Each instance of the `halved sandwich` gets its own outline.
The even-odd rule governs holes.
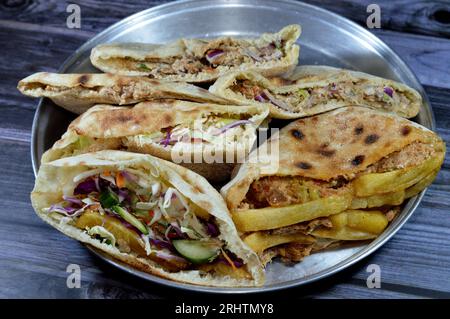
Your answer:
[[[175,100],[161,100],[140,103],[133,107],[121,107],[106,105],[98,105],[93,107],[73,121],[69,126],[67,132],[54,145],[51,149],[44,153],[42,161],[47,162],[64,157],[106,149],[115,150],[125,150],[149,154],[184,165],[215,182],[222,182],[228,178],[234,163],[241,162],[250,151],[256,139],[256,129],[264,120],[268,114],[268,109],[264,106],[238,106],[197,103]]]
[[[25,95],[33,97],[45,97],[49,98],[56,104],[76,114],[81,114],[95,104],[102,104],[125,105],[162,98],[169,98],[199,102],[203,102],[221,104],[231,104],[226,99],[216,96],[205,89],[185,83],[177,82],[167,82],[145,77],[116,75],[112,74],[60,74],[54,73],[40,72],[29,76],[18,83],[18,90]]]
[[[416,90],[404,84],[364,73],[324,66],[305,66],[298,66],[291,75],[285,78],[267,78],[255,72],[238,72],[230,73],[219,78],[210,88],[211,92],[235,103],[247,105],[251,103],[264,104],[270,106],[270,116],[274,118],[287,119],[294,119],[317,114],[349,105],[358,105],[397,114],[402,117],[411,118],[417,115],[422,103],[422,97]]]
[[[445,154],[445,144],[437,134],[415,123],[397,116],[361,107],[345,107],[334,111],[295,121],[283,128],[268,141],[271,153],[254,160],[240,166],[231,182],[224,186],[221,191],[232,214],[233,219],[245,242],[259,254],[266,264],[277,255],[289,262],[297,262],[310,253],[341,242],[372,239],[381,234],[400,209],[405,200],[418,194],[433,181],[443,162]],[[278,165],[267,165],[267,158]]]
[[[299,46],[294,43],[300,35],[300,25],[290,25],[285,27],[277,33],[266,33],[255,39],[246,39],[230,37],[223,37],[209,40],[195,39],[180,39],[165,45],[160,45],[140,43],[121,43],[103,44],[94,48],[91,53],[91,61],[94,66],[105,72],[127,75],[137,75],[148,76],[152,78],[175,81],[196,82],[206,82],[211,81],[228,72],[240,70],[253,70],[269,76],[275,76],[292,70],[297,63],[299,52]]]
[[[102,151],[62,159],[41,165],[31,197],[32,204],[37,214],[46,222],[68,236],[97,248],[109,255],[142,271],[175,281],[201,285],[234,287],[262,285],[264,277],[258,258],[240,239],[221,197],[204,178],[180,166],[148,155],[117,151]]]

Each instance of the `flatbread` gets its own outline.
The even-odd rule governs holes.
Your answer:
[[[153,78],[174,81],[199,82],[206,82],[214,80],[227,72],[241,70],[241,71],[252,70],[259,72],[267,76],[279,75],[292,70],[297,63],[299,52],[299,46],[294,43],[300,35],[301,29],[299,25],[290,25],[285,27],[277,33],[266,33],[255,39],[245,39],[229,37],[224,37],[210,40],[190,39],[180,39],[165,45],[160,45],[140,43],[122,43],[102,44],[94,48],[91,53],[91,61],[94,66],[105,72],[127,75],[137,75],[148,76]],[[210,51],[228,47],[233,49],[228,51],[229,61],[224,61],[220,64],[213,64],[208,62],[206,56]],[[276,44],[282,55],[278,57],[268,55],[266,60],[260,58],[259,53],[261,49]]]
[[[29,76],[19,82],[18,88],[21,93],[33,97],[48,97],[56,104],[73,113],[81,114],[95,104],[127,105],[150,100],[166,98],[221,104],[231,104],[226,99],[216,96],[205,89],[185,83],[179,82],[167,82],[145,77],[137,77],[116,75],[107,73],[103,74],[60,74],[43,72],[39,72]]]
[[[422,105],[422,97],[416,90],[402,83],[364,73],[324,66],[310,66],[306,65],[297,67],[292,74],[284,78],[267,78],[255,72],[234,72],[221,77],[209,88],[210,92],[232,101],[237,104],[267,104],[270,108],[270,116],[274,118],[287,119],[294,119],[313,115],[351,105],[358,105],[396,114],[402,117],[411,118],[417,115]],[[278,100],[272,103],[269,98],[262,93],[263,98],[261,102],[237,92],[234,86],[240,81],[246,81],[259,88],[256,92],[266,91]],[[393,96],[385,94],[385,90]]]
[[[231,174],[230,162],[235,163],[240,159],[236,155],[247,155],[256,139],[256,129],[268,115],[268,109],[264,106],[238,106],[197,103],[175,100],[160,100],[162,101],[144,102],[140,103],[133,107],[118,107],[106,105],[98,105],[93,107],[73,121],[69,126],[67,131],[55,145],[43,155],[42,162],[49,162],[60,158],[83,153],[107,149],[115,150],[119,149],[149,154],[172,161],[175,155],[184,154],[182,163],[204,176],[209,180],[216,183],[225,181]],[[165,128],[193,121],[209,114],[248,116],[252,122],[252,125],[246,125],[243,133],[238,141],[229,145],[218,145],[203,143],[185,143],[184,147],[179,149],[146,139],[144,135],[160,131]],[[204,153],[224,154],[214,163],[201,162]],[[87,137],[94,140],[87,146],[79,146],[80,137]],[[197,162],[200,155],[200,164]]]
[[[235,209],[245,197],[252,182],[264,176],[300,176],[313,179],[328,181],[339,177],[352,178],[358,173],[387,156],[402,149],[413,142],[420,142],[433,145],[437,153],[442,154],[446,146],[435,133],[416,123],[394,115],[362,107],[344,107],[333,111],[307,118],[297,120],[287,125],[269,139],[267,145],[262,145],[270,150],[279,150],[279,152],[270,152],[266,157],[261,157],[255,162],[242,164],[236,171],[236,177],[222,188],[221,192],[231,210]],[[277,163],[270,166],[266,163]],[[256,154],[250,154],[250,159]]]
[[[44,163],[40,168],[31,197],[33,207],[40,218],[66,235],[97,248],[117,259],[129,264],[136,269],[175,281],[199,285],[233,287],[261,285],[265,279],[257,256],[240,240],[234,225],[227,211],[225,204],[220,196],[204,178],[182,167],[148,155],[117,151],[101,151],[101,152],[85,154],[73,157],[64,158],[50,163]],[[208,274],[204,275],[196,270],[173,272],[168,272],[151,260],[142,258],[130,253],[124,253],[115,247],[101,242],[93,238],[81,230],[69,224],[57,220],[44,212],[44,208],[48,207],[58,201],[64,195],[72,195],[74,186],[73,179],[76,175],[93,168],[117,169],[132,168],[148,174],[158,172],[160,177],[178,190],[183,195],[197,205],[215,217],[221,233],[221,237],[226,243],[226,248],[243,260],[253,279],[249,280],[239,279]]]

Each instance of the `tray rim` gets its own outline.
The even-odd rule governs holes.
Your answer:
[[[333,275],[357,263],[377,250],[401,229],[414,212],[420,203],[427,189],[409,200],[396,220],[389,226],[390,230],[385,231],[382,235],[369,243],[358,252],[331,267],[309,276],[305,279],[296,279],[268,286],[254,287],[223,287],[201,286],[173,281],[139,271],[108,256],[99,250],[89,245],[85,245],[90,251],[105,262],[118,268],[127,273],[157,284],[189,291],[204,292],[218,294],[230,294],[261,293],[286,289],[309,284]],[[402,69],[408,72],[410,77],[416,82],[416,88],[422,95],[425,114],[431,124],[427,127],[434,131],[436,127],[434,115],[431,104],[423,87],[415,74],[393,49],[388,46],[385,42],[361,26],[347,18],[326,9],[299,1],[289,0],[259,0],[258,3],[265,3],[269,5],[282,4],[294,5],[304,7],[324,13],[346,24],[358,33],[363,35],[372,41],[372,45],[384,51],[389,57],[383,56],[386,61],[397,64]],[[133,14],[113,24],[90,39],[83,44],[65,60],[58,70],[58,73],[63,73],[70,66],[94,43],[117,28],[131,23],[136,19],[149,15],[158,15],[158,11],[164,10],[172,7],[176,8],[191,4],[199,5],[203,3],[209,6],[216,6],[225,7],[236,4],[247,4],[258,2],[254,0],[221,0],[217,1],[201,0],[179,0],[146,9]],[[41,98],[38,103],[33,119],[30,152],[34,175],[36,178],[39,167],[38,147],[36,138],[40,123],[39,119],[45,99]]]

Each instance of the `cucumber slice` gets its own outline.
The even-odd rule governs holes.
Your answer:
[[[149,234],[148,230],[144,224],[126,210],[123,208],[119,206],[113,206],[111,209],[119,215],[126,221],[135,227],[144,234],[147,235]]]
[[[215,259],[218,255],[220,251],[217,241],[190,240],[181,239],[183,240],[173,240],[172,243],[176,250],[185,258],[195,264],[200,264],[210,262]]]
[[[110,208],[118,204],[119,204],[119,200],[118,195],[109,189],[107,189],[101,193],[99,198],[101,205],[105,208]]]

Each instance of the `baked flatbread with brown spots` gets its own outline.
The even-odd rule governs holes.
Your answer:
[[[277,33],[264,33],[259,38],[253,39],[226,37],[205,40],[199,39],[180,39],[165,45],[160,45],[141,43],[115,43],[98,45],[91,51],[91,61],[94,66],[105,72],[127,75],[135,75],[148,76],[152,78],[174,81],[197,82],[209,82],[230,71],[239,71],[253,70],[268,76],[279,75],[292,70],[297,63],[299,54],[299,47],[295,42],[300,35],[301,29],[299,25],[290,25],[285,27]]]
[[[310,249],[318,238],[337,240],[373,239],[380,234],[391,219],[392,211],[398,208],[407,199],[419,193],[433,181],[442,164],[445,154],[445,144],[437,134],[418,124],[395,115],[357,106],[341,108],[333,111],[294,121],[283,128],[255,151],[251,153],[247,162],[235,168],[233,179],[220,190],[238,228],[244,235],[249,244],[259,248],[278,243],[290,246],[275,250],[284,258],[288,255],[297,257],[301,255],[293,252],[297,249]],[[299,240],[303,241],[296,248],[289,245]],[[307,226],[309,222],[314,222],[312,227]]]
[[[107,105],[96,105],[81,115],[70,124],[66,133],[42,156],[42,162],[49,162],[64,157],[101,150],[124,150],[149,154],[184,165],[215,182],[225,182],[229,177],[233,166],[249,153],[256,139],[256,130],[269,114],[266,105],[239,106],[189,102],[185,101],[164,99],[140,103],[132,107],[123,107]]]
[[[18,90],[25,95],[33,97],[45,97],[49,98],[56,104],[73,113],[81,114],[91,107],[96,104],[128,105],[151,100],[164,98],[168,98],[199,102],[203,102],[221,104],[231,104],[226,99],[216,96],[205,89],[190,84],[179,82],[168,82],[136,76],[124,76],[105,73],[99,74],[63,74],[40,72],[27,77],[18,83]]]
[[[227,99],[237,104],[267,104],[270,108],[270,116],[274,118],[287,119],[295,119],[321,113],[350,105],[358,105],[396,114],[406,118],[411,118],[417,116],[422,104],[422,97],[416,90],[402,83],[364,73],[325,66],[313,66],[303,65],[296,68],[292,74],[284,78],[267,78],[255,72],[236,72],[227,74],[221,77],[209,88],[210,92]]]

